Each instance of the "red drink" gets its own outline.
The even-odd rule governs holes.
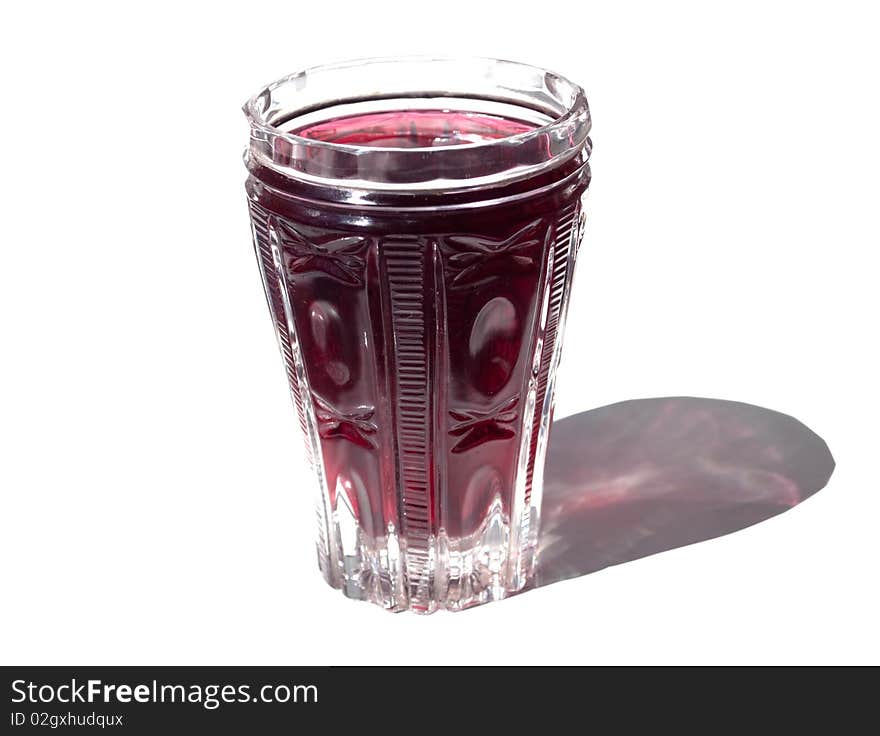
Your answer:
[[[400,107],[339,116],[312,112],[277,125],[278,133],[249,156],[248,192],[258,255],[288,374],[319,482],[319,560],[326,578],[352,597],[372,600],[392,609],[460,608],[503,596],[522,587],[531,569],[536,541],[543,451],[552,407],[552,380],[582,215],[581,198],[590,180],[583,143],[567,157],[554,157],[539,120],[518,119],[478,109]],[[522,148],[544,159],[532,172],[520,164]],[[484,185],[468,185],[481,174],[495,178]],[[497,176],[524,167],[525,175]],[[493,151],[493,141],[510,144]],[[337,184],[327,187],[328,172]]]

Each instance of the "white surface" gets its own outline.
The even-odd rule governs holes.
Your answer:
[[[288,3],[17,3],[5,8],[1,32],[3,153],[0,301],[4,351],[0,409],[2,504],[0,654],[3,664],[684,663],[880,663],[878,588],[878,271],[880,172],[876,24],[868,3],[697,3],[407,4],[404,11],[368,2]],[[458,615],[393,616],[327,589],[314,567],[312,499],[301,490],[300,443],[251,249],[240,158],[247,132],[240,104],[263,83],[304,66],[357,56],[419,53],[493,55],[555,68],[585,85],[595,120],[591,216],[576,286],[560,388],[558,416],[629,398],[687,394],[741,400],[794,414],[826,439],[839,464],[828,488],[791,512],[731,536],[649,558]]]

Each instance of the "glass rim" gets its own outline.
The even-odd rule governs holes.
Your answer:
[[[561,126],[583,111],[590,120],[587,99],[583,88],[557,73],[528,64],[491,57],[463,56],[409,55],[405,56],[368,57],[312,66],[284,76],[266,85],[246,101],[243,110],[251,126],[265,130],[299,145],[322,149],[354,151],[364,150],[394,152],[412,152],[441,151],[447,149],[458,149],[462,147],[487,147],[503,143],[514,143],[537,137]],[[549,75],[574,90],[573,101],[565,111],[548,122],[528,131],[490,140],[435,146],[415,146],[411,147],[344,144],[314,139],[283,131],[265,121],[259,108],[261,100],[283,86],[293,83],[309,74],[344,70],[372,64],[445,62],[449,63],[459,62],[470,63],[501,63]],[[374,99],[382,98],[377,95]]]
[[[248,99],[243,108],[250,127],[250,144],[247,156],[287,176],[314,184],[335,182],[367,189],[458,189],[524,178],[554,166],[584,151],[584,159],[589,157],[591,119],[585,92],[581,87],[560,74],[528,64],[487,57],[416,55],[354,59],[310,67],[274,80]],[[446,97],[516,107],[546,119],[527,131],[483,141],[409,147],[339,143],[305,137],[279,127],[302,116],[337,106],[406,98],[437,99]],[[415,84],[406,78],[403,93],[383,92],[381,75],[377,83],[364,72],[403,71],[409,65]],[[430,163],[441,164],[442,176],[428,175],[401,182],[401,172],[431,169]],[[355,76],[351,91],[337,78],[347,74]],[[358,94],[355,84],[371,84]],[[322,82],[327,85],[328,97],[322,97]],[[450,85],[444,86],[443,74],[449,73]],[[430,80],[423,86],[419,85],[422,77]]]

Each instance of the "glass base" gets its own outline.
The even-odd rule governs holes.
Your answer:
[[[319,566],[328,584],[341,590],[346,597],[373,603],[393,612],[409,610],[418,613],[431,613],[437,610],[457,611],[505,598],[521,590],[531,577],[534,560],[534,545],[530,544],[516,562],[509,559],[511,533],[509,522],[503,512],[500,498],[489,508],[478,531],[467,537],[449,537],[443,530],[430,541],[428,566],[419,566],[426,571],[419,579],[409,581],[406,572],[407,549],[393,525],[389,525],[386,536],[367,538],[361,530],[344,494],[339,494],[340,502],[332,516],[332,544],[326,549],[318,548]]]

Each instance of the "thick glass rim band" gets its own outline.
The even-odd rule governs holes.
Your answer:
[[[320,190],[328,187],[337,190],[326,198],[342,202],[370,202],[369,192],[428,192],[449,193],[502,185],[534,176],[579,156],[583,163],[589,158],[591,118],[583,88],[556,73],[525,64],[489,58],[397,57],[356,60],[309,68],[284,77],[266,86],[246,102],[243,108],[250,125],[250,143],[245,155],[248,166],[259,165]],[[399,109],[403,100],[408,108],[436,109],[441,102],[458,109],[465,105],[476,112],[511,111],[537,126],[523,133],[490,140],[452,145],[409,147],[340,144],[299,136],[292,132],[304,121],[326,119],[330,110],[357,112],[364,110]]]

